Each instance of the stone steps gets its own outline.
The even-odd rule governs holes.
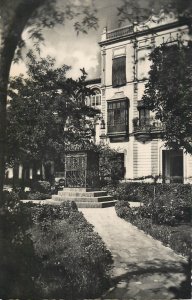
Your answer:
[[[98,191],[98,189],[84,188],[64,188],[63,190],[58,192],[58,195],[53,195],[51,201],[51,203],[56,204],[60,204],[61,202],[68,201],[72,201],[76,202],[77,207],[80,208],[102,208],[107,207],[114,206],[116,202],[113,198],[112,196],[107,195],[107,191]]]
[[[76,202],[77,207],[80,208],[102,208],[111,207],[115,205],[116,201],[117,200],[112,200],[112,201],[96,202]],[[61,201],[53,200],[49,200],[45,202],[48,204],[60,205],[61,203]]]
[[[88,197],[82,196],[84,197],[80,197],[70,196],[72,197],[67,196],[53,195],[52,198],[53,200],[60,201],[65,201],[70,200],[68,201],[83,202],[97,202],[112,201],[113,199],[113,197],[109,196],[91,197],[89,195]]]
[[[107,192],[105,191],[97,191],[85,192],[73,191],[69,191],[61,190],[63,191],[58,191],[58,196],[69,197],[94,197],[107,196]]]
[[[91,192],[98,191],[98,188],[90,188],[86,187],[85,189],[85,187],[81,188],[83,187],[69,188],[66,187],[62,190],[65,192]]]
[[[113,201],[97,202],[76,202],[78,208],[102,208],[114,206],[116,202],[116,200],[111,200]]]

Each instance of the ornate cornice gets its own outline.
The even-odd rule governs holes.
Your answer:
[[[186,19],[185,20],[181,20],[170,23],[165,24],[150,28],[145,29],[140,31],[137,31],[125,34],[126,35],[118,35],[117,33],[116,37],[109,39],[104,40],[100,42],[99,43],[100,46],[108,45],[120,42],[120,41],[124,41],[128,39],[134,39],[138,37],[143,36],[150,34],[153,34],[158,32],[167,30],[175,28],[186,25],[187,26],[191,25],[191,21]],[[121,29],[117,29],[116,31],[118,34],[118,30],[121,34]],[[128,26],[127,28],[129,28]]]

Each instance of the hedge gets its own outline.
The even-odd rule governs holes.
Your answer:
[[[106,248],[100,237],[93,230],[93,226],[86,221],[82,213],[78,211],[75,202],[65,202],[58,206],[48,205],[35,207],[33,211],[33,218],[35,225],[32,229],[32,237],[37,255],[43,260],[42,268],[39,276],[37,280],[37,284],[42,292],[42,298],[59,297],[63,297],[68,299],[85,298],[90,298],[99,296],[104,289],[108,287],[108,282],[107,273],[112,262],[111,254]]]
[[[35,253],[33,242],[28,231],[32,225],[32,221],[29,209],[19,201],[17,193],[4,192],[3,199],[3,205],[0,211],[1,215],[0,220],[0,295],[1,299],[28,299],[30,296],[37,297],[34,279],[38,276],[40,268],[38,258]]]
[[[168,184],[158,183],[154,185],[154,183],[150,183],[128,182],[122,182],[115,185],[109,184],[103,188],[117,200],[132,201],[139,201],[143,202],[147,204],[152,202],[154,197],[154,188],[155,186],[156,201],[161,205],[165,205],[170,204],[173,202],[183,206],[191,206],[192,196],[192,185],[188,184],[177,184],[179,183],[172,184]]]
[[[162,222],[157,222],[157,219],[152,217],[148,212],[145,206],[141,207],[131,207],[127,201],[117,201],[115,208],[117,215],[122,218],[131,223],[152,236],[157,239],[163,242],[164,244],[169,246],[178,253],[183,254],[181,255],[189,256],[191,251],[191,227],[190,222],[184,224],[180,223],[177,223],[177,226],[172,226],[176,223],[172,221],[176,218],[172,218],[172,214],[169,215],[169,212],[166,212],[167,216],[167,219],[164,218]]]
[[[40,299],[50,299],[54,298],[67,299],[74,299],[95,298],[101,295],[102,291],[108,287],[109,281],[108,272],[111,266],[112,261],[111,254],[106,248],[100,237],[93,230],[93,226],[86,221],[82,213],[78,211],[75,202],[66,202],[61,205],[54,206],[48,205],[37,205],[30,203],[24,204],[19,201],[17,194],[6,192],[4,199],[4,209],[0,223],[0,246],[1,254],[0,269],[0,294],[1,298],[10,299],[27,299],[31,298]]]

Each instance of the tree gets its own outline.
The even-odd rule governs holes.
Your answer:
[[[74,80],[65,76],[70,67],[64,65],[58,68],[55,67],[55,60],[50,57],[37,59],[31,52],[28,54],[29,60],[27,78],[21,76],[15,77],[10,80],[10,86],[8,94],[10,98],[10,104],[8,108],[8,112],[7,135],[8,139],[7,148],[7,159],[13,166],[15,162],[22,162],[23,164],[31,162],[37,166],[40,162],[46,167],[50,161],[61,162],[64,155],[65,146],[69,144],[85,144],[89,142],[93,134],[93,124],[91,120],[99,111],[85,105],[86,96],[90,95],[90,91],[86,86],[86,74],[83,68],[80,79]]]
[[[143,99],[148,107],[155,112],[155,117],[161,121],[164,128],[163,139],[168,147],[175,149],[183,147],[185,151],[192,154],[192,78],[192,44],[190,41],[187,45],[180,44],[176,45],[162,45],[154,49],[154,50],[150,55],[150,59],[152,62],[151,69],[149,73],[149,80],[145,87],[145,91]]]
[[[107,181],[115,183],[119,180],[124,178],[124,161],[122,157],[123,155],[116,150],[112,149],[108,146],[98,145],[100,146],[96,146],[99,153],[99,170],[101,182],[102,185],[105,185]]]
[[[160,0],[156,1],[152,0],[122,0],[123,2],[122,4],[119,8],[118,6],[119,24],[130,22],[128,23],[140,22],[144,21],[150,16],[155,13],[156,14],[160,14],[158,13],[162,10],[162,8],[165,13],[165,14],[170,13],[170,11],[174,13],[178,19],[185,19],[185,21],[190,21],[192,17],[192,4],[191,0]]]
[[[64,4],[63,10],[61,10],[61,6],[57,5],[56,0],[0,0],[0,8],[1,6],[0,15],[0,200],[2,199],[2,195],[4,180],[5,163],[6,143],[6,116],[7,94],[8,82],[11,64],[17,49],[19,49],[24,45],[24,41],[22,39],[22,33],[28,26],[29,30],[30,38],[34,40],[34,44],[38,49],[38,42],[43,40],[42,28],[46,27],[51,28],[58,23],[62,24],[65,19],[72,19],[78,16],[78,21],[74,22],[74,27],[77,32],[83,31],[85,34],[87,29],[92,28],[97,26],[97,19],[95,16],[95,12],[94,7],[85,6],[80,2],[78,7],[67,1],[63,2]],[[19,50],[17,54],[21,54]]]

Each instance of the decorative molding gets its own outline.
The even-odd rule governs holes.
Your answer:
[[[126,56],[126,47],[121,47],[113,49],[113,58],[115,58],[121,56]]]
[[[147,28],[146,28],[141,31],[135,31],[129,34],[125,35],[121,35],[117,36],[114,38],[103,40],[100,42],[99,43],[100,46],[108,45],[118,43],[121,41],[125,41],[129,39],[133,39],[139,37],[148,35],[163,31],[172,29],[183,26],[188,26],[190,25],[190,21],[188,20],[180,20],[174,22],[156,26],[157,27]],[[119,30],[118,28],[117,32]]]

